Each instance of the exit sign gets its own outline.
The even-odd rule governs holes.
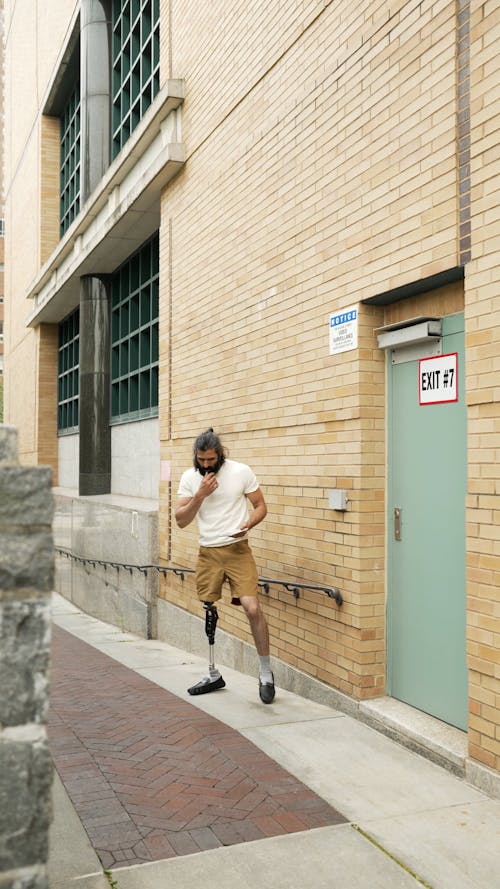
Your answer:
[[[425,405],[438,404],[458,401],[458,352],[432,357],[419,359],[419,405]]]

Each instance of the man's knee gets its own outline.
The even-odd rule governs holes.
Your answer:
[[[246,615],[250,620],[258,616],[261,612],[259,601],[257,597],[241,597],[240,601]]]

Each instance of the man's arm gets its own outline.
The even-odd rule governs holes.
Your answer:
[[[189,498],[183,498],[179,500],[174,513],[176,522],[179,527],[183,528],[190,524],[196,516],[198,511],[204,500],[208,496],[218,487],[215,475],[210,473],[203,477],[202,483],[196,494]]]
[[[259,487],[257,490],[246,495],[252,505],[253,509],[252,513],[247,524],[247,528],[250,529],[260,523],[267,515],[267,506],[262,491]]]
[[[190,524],[195,517],[201,504],[202,503],[197,501],[195,495],[194,497],[179,500],[176,507],[174,515],[178,527],[183,528]]]
[[[237,538],[244,535],[248,531],[262,521],[267,514],[267,506],[265,502],[264,495],[259,487],[257,490],[246,495],[252,505],[253,509],[251,515],[245,525],[241,529],[240,533],[231,535],[233,537]]]

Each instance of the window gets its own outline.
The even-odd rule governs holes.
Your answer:
[[[4,218],[0,219],[0,237],[4,237],[5,233],[5,229]]]
[[[157,234],[112,275],[111,336],[111,417],[114,422],[156,416],[158,412],[158,324],[159,302],[159,239]]]
[[[60,230],[61,236],[65,233],[79,212],[80,208],[80,85],[79,80],[74,87],[61,115],[60,146]]]
[[[79,411],[79,309],[77,309],[59,325],[58,370],[58,432],[73,432],[77,430],[79,421],[78,415]]]
[[[117,155],[137,125],[158,92],[159,86],[159,0],[113,0],[112,17],[112,158]]]

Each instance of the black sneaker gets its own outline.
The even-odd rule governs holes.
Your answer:
[[[259,692],[260,698],[263,703],[268,704],[272,703],[275,697],[274,675],[271,682],[262,682],[259,677]]]

